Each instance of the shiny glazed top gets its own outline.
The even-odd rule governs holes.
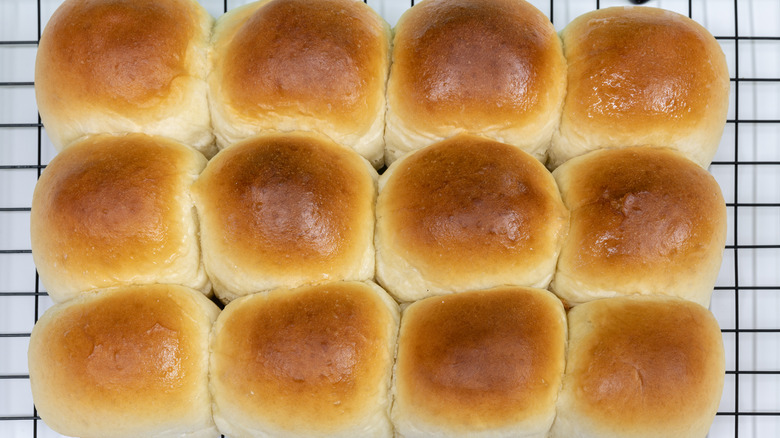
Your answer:
[[[595,301],[580,305],[569,311],[569,321],[571,333],[569,359],[564,385],[574,385],[569,389],[582,413],[613,430],[620,432],[658,430],[660,417],[670,430],[684,430],[705,418],[717,408],[724,377],[724,357],[721,333],[716,320],[708,310],[698,304],[679,299],[660,299],[652,297],[622,297]]]
[[[123,136],[98,135],[89,137],[58,154],[42,174],[34,192],[31,221],[31,232],[34,257],[41,268],[54,271],[53,276],[71,275],[78,282],[89,281],[93,288],[110,286],[129,281],[139,276],[162,271],[168,265],[186,255],[180,253],[191,237],[193,217],[189,195],[190,185],[207,160],[201,154],[183,145],[157,137],[140,134],[131,134]]]
[[[425,0],[407,11],[398,23],[394,41],[392,73],[388,94],[395,95],[396,112],[404,115],[405,123],[422,127],[442,124],[461,127],[471,132],[485,128],[533,123],[546,116],[550,109],[559,106],[565,69],[560,42],[553,26],[543,14],[529,3],[511,0],[486,1],[482,0]]]
[[[362,158],[354,152],[322,137],[305,134],[287,134],[256,137],[227,148],[212,159],[193,187],[203,226],[204,240],[206,232],[221,256],[250,267],[265,266],[277,273],[332,272],[336,263],[358,259],[364,250],[362,230],[373,225],[374,182]]]
[[[558,299],[546,290],[514,287],[503,287],[494,289],[429,298],[410,305],[405,311],[402,321],[396,374],[398,404],[412,416],[440,426],[461,427],[476,431],[510,425],[525,421],[539,421],[539,417],[552,416],[554,401],[563,375],[566,328],[563,307]]]
[[[696,120],[708,120],[715,105],[719,106],[728,93],[728,74],[724,78],[725,60],[721,50],[710,34],[701,26],[684,16],[659,9],[642,8],[610,8],[592,12],[575,20],[563,31],[564,49],[568,63],[568,91],[564,112],[571,124],[608,123],[611,129],[627,133],[637,129],[658,129],[662,126],[684,131],[696,128]]]
[[[194,33],[199,31],[199,15],[189,0],[158,1],[154,0],[68,0],[53,14],[42,35],[39,51],[47,56],[37,56],[36,75],[41,81],[36,80],[37,93],[57,97],[58,105],[71,105],[73,101],[93,108],[98,103],[108,105],[113,111],[136,110],[154,106],[167,96],[174,80],[188,74],[187,50]]]
[[[390,336],[395,330],[391,312],[375,291],[363,283],[331,283],[325,285],[288,290],[280,290],[240,298],[228,305],[219,320],[213,346],[212,370],[214,382],[224,400],[249,416],[250,422],[269,423],[281,429],[299,431],[321,431],[338,430],[374,409],[374,394],[387,378],[391,361]]]
[[[428,147],[397,163],[379,196],[382,211],[387,212],[385,232],[393,236],[392,244],[401,248],[401,252],[429,278],[435,281],[450,274],[450,269],[458,269],[458,275],[480,275],[510,266],[534,266],[541,259],[554,256],[558,249],[568,218],[553,178],[540,162],[517,148],[477,137],[459,136]]]
[[[382,101],[380,91],[384,89],[388,59],[388,41],[382,19],[363,3],[347,0],[322,0],[315,2],[303,0],[272,0],[263,4],[229,35],[224,36],[225,46],[220,52],[216,67],[221,72],[226,98],[234,109],[240,113],[255,117],[265,113],[311,116],[338,121],[339,125],[356,129],[370,123]]]

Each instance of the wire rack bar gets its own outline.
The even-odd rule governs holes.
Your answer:
[[[740,362],[739,358],[740,350],[740,316],[739,307],[740,303],[739,296],[739,250],[734,250],[734,316],[736,334],[735,339],[734,353],[736,356],[735,366],[734,413],[734,437],[738,438],[740,430],[739,425],[739,418],[740,414],[739,405],[740,399],[739,395],[740,387]],[[733,85],[735,92],[734,112],[735,118],[733,122],[735,134],[734,137],[734,157],[739,157],[739,97],[740,85],[739,60],[739,44],[735,44],[734,50],[735,56],[735,79]],[[734,172],[734,213],[733,217],[734,241],[734,247],[738,247],[738,227],[739,215],[737,211],[739,207],[739,183],[738,170],[739,162],[738,160],[733,164]],[[733,4],[735,40],[739,40],[739,22],[738,17],[739,11],[737,0],[735,0]]]

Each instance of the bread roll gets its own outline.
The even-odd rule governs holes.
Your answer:
[[[624,297],[594,301],[574,308],[569,313],[569,338],[566,371],[557,404],[557,416],[550,435],[554,438],[649,438],[653,437],[702,438],[706,436],[718,408],[724,381],[724,352],[721,333],[716,320],[708,310],[691,302],[671,297]]]
[[[566,336],[566,321],[563,306],[555,296],[544,290],[516,287],[503,287],[494,289],[426,299],[410,305],[403,311],[393,388],[394,398],[392,417],[399,437],[545,437],[553,421],[557,396],[563,374]]]
[[[216,152],[210,122],[205,79],[208,71],[207,50],[213,19],[195,0],[66,0],[52,16],[41,35],[35,66],[35,89],[39,112],[47,133],[56,149],[61,150],[84,135],[102,133],[118,134],[136,132],[167,137],[191,146],[209,156]]]
[[[460,135],[409,154],[390,166],[380,179],[380,192],[377,203],[377,229],[375,239],[377,254],[377,280],[398,300],[411,301],[430,296],[510,284],[545,288],[551,280],[559,252],[568,228],[568,213],[561,200],[555,181],[543,165],[528,154],[515,147],[478,137]]]
[[[384,142],[385,87],[389,66],[390,28],[384,20],[360,0],[267,0],[256,2],[231,10],[218,20],[214,33],[212,55],[214,66],[208,81],[213,122],[218,145],[222,148],[259,133],[271,131],[312,131],[324,134],[341,144],[351,147],[377,167],[382,165]]]
[[[254,137],[222,151],[212,159],[194,186],[193,191],[200,219],[202,247],[206,269],[218,296],[225,302],[250,293],[278,288],[340,280],[369,280],[374,276],[374,255],[373,242],[376,172],[369,163],[352,150],[338,145],[322,136],[309,133],[291,133]]]
[[[202,294],[186,287],[171,285],[121,286],[97,291],[47,309],[32,331],[28,353],[30,380],[34,402],[41,417],[52,430],[70,436],[109,438],[162,437],[219,437],[211,415],[211,401],[208,389],[208,346],[210,330],[219,312],[218,307]]]
[[[310,436],[315,437],[391,437],[392,429],[388,416],[390,402],[388,393],[399,317],[397,304],[374,283],[337,282],[291,290],[279,290],[243,297],[228,304],[216,323],[212,344],[211,370],[215,420],[221,432],[233,438]]]
[[[54,302],[62,302],[88,290],[128,284],[168,283],[185,285],[210,294],[211,289],[201,259],[196,218],[190,194],[191,185],[206,164],[206,159],[199,153],[186,146],[166,139],[138,134],[130,134],[122,136],[100,135],[88,137],[68,148],[54,158],[43,172],[34,190],[31,213],[31,236],[32,254],[42,282]]]
[[[654,294],[678,296],[708,306],[722,260],[727,228],[726,206],[718,183],[707,171],[674,150],[648,147],[631,147],[621,149],[599,150],[571,160],[554,171],[564,202],[571,213],[571,223],[568,237],[563,246],[551,287],[554,292],[573,305],[599,298],[636,294]]]
[[[560,127],[554,136],[548,165],[556,167],[569,159],[600,148],[646,145],[668,147],[678,150],[703,167],[707,167],[715,154],[726,122],[729,96],[729,73],[724,54],[719,44],[707,30],[687,17],[673,12],[648,7],[613,7],[590,12],[573,20],[561,33],[568,66],[568,86]]]
[[[551,22],[537,8],[522,0],[424,0],[405,12],[396,26],[392,52],[393,60],[388,86],[388,108],[385,138],[387,144],[386,161],[390,163],[406,153],[461,133],[477,134],[519,147],[541,161],[545,160],[551,137],[558,124],[565,91],[565,63],[560,40]]]

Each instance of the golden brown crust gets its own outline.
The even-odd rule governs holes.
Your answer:
[[[188,193],[195,176],[206,164],[205,158],[185,146],[165,139],[138,134],[123,136],[98,135],[89,137],[65,150],[52,160],[38,182],[33,200],[31,224],[33,251],[44,282],[58,301],[64,297],[60,293],[76,288],[89,289],[136,282],[163,282],[164,277],[196,288],[195,271],[199,270],[200,260],[195,241],[194,216]],[[187,278],[174,277],[190,270],[192,277]]]
[[[538,247],[541,239],[535,232],[537,228],[548,221],[548,216],[554,209],[547,189],[547,174],[536,162],[522,156],[520,151],[499,143],[462,137],[456,141],[451,140],[440,143],[410,157],[394,175],[396,179],[386,186],[389,192],[385,200],[388,211],[395,211],[399,243],[411,251],[422,246],[424,254],[439,246],[449,249],[443,256],[457,259],[472,258],[477,247],[492,246],[503,256],[508,256],[523,248]]]
[[[624,298],[597,301],[576,307],[569,313],[570,335],[570,350],[564,386],[566,409],[573,409],[565,416],[574,415],[582,429],[598,435],[598,431],[608,436],[625,433],[631,436],[650,436],[648,431],[667,436],[703,436],[691,431],[705,426],[701,433],[706,433],[719,402],[724,376],[724,357],[721,334],[716,320],[708,310],[694,303],[678,299],[645,297]]]
[[[288,251],[303,258],[313,257],[326,259],[339,251],[344,243],[337,238],[348,228],[348,222],[343,215],[355,193],[347,183],[348,173],[334,173],[340,167],[323,154],[316,154],[316,149],[309,143],[302,144],[285,139],[253,148],[245,147],[224,158],[208,170],[209,174],[204,176],[203,185],[208,184],[212,200],[219,203],[225,211],[239,212],[243,214],[224,215],[222,225],[227,234],[224,238],[251,246],[251,252],[266,253]],[[333,207],[325,209],[328,204]]]
[[[434,427],[446,427],[463,432],[493,429],[548,417],[547,428],[552,421],[552,409],[562,376],[566,330],[562,304],[547,291],[514,287],[505,287],[486,291],[468,292],[442,297],[429,298],[410,305],[403,315],[396,372],[396,420],[407,421],[409,416]]]
[[[46,222],[44,226],[50,229],[59,228],[63,231],[50,250],[64,254],[68,248],[73,252],[72,256],[82,256],[86,259],[79,262],[87,270],[93,265],[115,262],[118,248],[125,250],[137,248],[139,256],[145,253],[164,253],[173,254],[178,236],[168,236],[166,224],[175,219],[167,204],[168,199],[162,192],[167,187],[176,187],[180,181],[164,162],[177,152],[148,144],[135,144],[131,147],[117,143],[113,145],[92,143],[81,146],[79,153],[63,154],[62,159],[57,162],[45,184],[50,189],[41,203],[40,215]],[[138,184],[138,179],[155,182],[149,186]]]
[[[170,138],[183,143],[209,156],[213,155],[215,148],[208,107],[205,78],[208,71],[207,50],[213,19],[195,0],[67,0],[55,11],[41,35],[35,66],[35,90],[39,111],[48,135],[56,149],[60,150],[87,135],[137,132]]]
[[[41,75],[47,75],[45,88],[56,90],[59,100],[81,102],[85,96],[90,96],[90,100],[108,104],[118,111],[124,108],[136,109],[152,105],[167,95],[172,82],[176,77],[187,74],[185,61],[188,45],[199,25],[196,13],[188,1],[168,1],[144,0],[129,2],[125,0],[68,0],[53,15],[42,36],[39,50],[48,55],[39,57]]]
[[[697,120],[708,116],[709,109],[706,103],[713,100],[713,95],[723,90],[709,85],[720,80],[721,75],[710,53],[711,35],[682,16],[655,9],[639,8],[628,8],[597,12],[568,31],[573,37],[566,40],[569,79],[567,112],[572,118],[572,124],[606,120],[617,125],[614,129],[620,129],[620,122],[631,121],[631,131],[637,124],[674,125],[681,129],[692,126]],[[684,118],[689,122],[681,126],[679,120]],[[649,56],[638,56],[638,51]]]
[[[193,188],[201,220],[201,230],[206,267],[217,283],[223,283],[235,293],[244,288],[243,294],[284,286],[291,287],[331,279],[346,279],[361,267],[363,255],[371,245],[375,183],[366,162],[354,152],[323,137],[300,133],[255,137],[224,150],[212,159]],[[277,284],[229,284],[242,278],[234,275],[235,266],[240,266],[246,277]]]
[[[313,117],[337,121],[343,130],[350,131],[370,125],[383,101],[381,92],[386,75],[388,45],[380,19],[368,8],[360,2],[349,0],[320,0],[314,3],[306,0],[272,0],[262,5],[234,30],[232,35],[223,37],[228,42],[219,56],[217,69],[221,72],[226,103],[234,110],[248,117],[260,117],[266,114],[283,114]]]
[[[556,93],[548,93],[558,76],[550,72],[564,69],[560,64],[560,42],[548,20],[529,3],[512,0],[487,1],[477,0],[448,1],[428,0],[415,6],[399,26],[394,42],[393,61],[393,87],[390,92],[399,94],[396,104],[407,123],[419,126],[445,124],[458,125],[471,132],[492,125],[527,123],[539,117],[538,108],[547,106]]]
[[[198,347],[192,338],[186,335],[191,328],[187,327],[189,321],[181,314],[175,301],[169,297],[151,293],[147,290],[139,290],[130,295],[124,295],[75,307],[49,326],[49,338],[46,343],[51,348],[49,358],[58,365],[58,373],[68,377],[61,380],[66,392],[84,393],[81,399],[95,408],[106,401],[107,394],[123,393],[124,401],[132,401],[141,393],[162,393],[187,387],[193,384],[198,375],[187,373],[182,364],[189,357],[197,357]]]
[[[636,287],[635,283],[644,277],[652,278],[660,289],[654,293],[676,292],[677,287],[673,285],[666,289],[666,281],[676,275],[685,275],[688,283],[680,283],[684,290],[692,280],[705,283],[699,287],[710,293],[713,279],[699,277],[709,277],[709,260],[719,259],[724,245],[726,217],[725,204],[718,184],[708,172],[676,152],[668,149],[632,147],[621,149],[596,151],[573,160],[554,171],[566,204],[571,212],[571,228],[559,260],[559,271],[583,285],[593,285],[625,293],[645,293],[644,286]],[[699,294],[691,289],[678,291],[682,294]],[[574,302],[582,302],[577,298],[572,298]]]
[[[387,388],[392,356],[390,345],[394,340],[396,322],[386,303],[371,287],[362,283],[332,283],[326,285],[289,290],[280,290],[244,297],[229,304],[220,318],[213,344],[212,372],[219,410],[225,418],[241,418],[246,430],[284,430],[289,433],[308,431],[338,431],[353,424],[370,412],[379,408],[381,400],[374,399],[382,387]]]
[[[561,34],[568,66],[568,85],[559,134],[554,137],[551,153],[551,165],[556,166],[570,158],[597,148],[648,145],[678,149],[705,168],[717,149],[728,109],[729,75],[724,54],[718,43],[707,30],[686,16],[660,9],[643,7],[614,7],[595,11],[580,16],[567,26]]]
[[[687,160],[667,150],[630,148],[602,155],[581,165],[566,197],[573,201],[569,205],[573,213],[574,224],[571,236],[582,264],[605,262],[615,268],[648,263],[657,258],[667,263],[670,257],[681,256],[706,244],[712,235],[722,228],[720,217],[711,213],[725,206],[717,184],[706,170],[694,166]]]
[[[430,146],[407,157],[389,173],[378,202],[379,222],[378,227],[383,244],[404,257],[432,283],[447,284],[455,277],[468,281],[513,269],[533,270],[547,258],[555,258],[563,236],[568,215],[562,203],[553,179],[543,165],[518,148],[478,137],[458,136]],[[532,281],[542,283],[546,274],[542,273]]]
[[[44,419],[62,433],[84,436],[131,436],[146,433],[154,435],[184,427],[181,432],[194,432],[202,420],[213,429],[208,399],[207,378],[208,364],[206,351],[210,326],[220,310],[197,291],[179,286],[165,285],[149,285],[100,290],[51,309],[37,324],[32,337],[30,349],[31,381],[36,402]]]
[[[267,263],[283,253],[289,254],[288,260],[276,260],[280,264],[290,263],[290,257],[311,263],[327,264],[341,253],[350,249],[350,242],[340,239],[348,233],[353,217],[351,206],[371,198],[372,182],[367,183],[363,165],[357,157],[333,144],[315,141],[308,137],[282,136],[250,140],[227,150],[212,161],[196,184],[196,190],[212,208],[218,206],[222,214],[213,219],[224,233],[224,241],[237,250],[242,250]],[[360,184],[354,184],[354,178],[365,180]]]

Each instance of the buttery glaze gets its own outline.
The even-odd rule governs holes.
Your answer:
[[[48,326],[43,335],[51,355],[46,359],[60,367],[45,376],[56,386],[78,400],[81,409],[89,409],[99,412],[103,410],[102,404],[109,400],[116,404],[136,405],[140,400],[186,404],[190,396],[201,391],[197,384],[201,377],[196,372],[202,365],[201,343],[206,339],[195,336],[197,330],[192,312],[192,303],[182,300],[182,296],[165,292],[167,286],[149,286],[119,291],[105,290],[100,297],[71,307]]]
[[[566,189],[571,191],[566,198],[574,200],[567,205],[572,211],[571,247],[563,249],[568,258],[575,252],[578,262],[575,266],[583,269],[589,265],[602,265],[631,272],[631,266],[655,266],[661,270],[670,264],[691,262],[719,229],[712,211],[720,206],[722,198],[707,171],[694,166],[682,157],[668,150],[637,147],[602,153],[598,162],[583,166],[577,182]]]
[[[86,95],[95,100],[110,102],[114,110],[126,106],[141,108],[152,105],[167,95],[173,81],[187,72],[182,61],[186,56],[196,18],[194,13],[188,14],[181,12],[187,10],[186,2],[175,3],[144,0],[130,2],[117,0],[103,1],[85,0],[66,3],[55,13],[59,16],[68,16],[68,20],[52,18],[45,30],[44,43],[52,47],[41,48],[52,56],[38,59],[38,67],[52,76],[45,82],[48,90],[58,96],[61,102],[73,101],[81,102]],[[190,25],[176,25],[188,20]]]
[[[499,427],[536,417],[541,412],[551,411],[563,371],[565,328],[563,308],[553,295],[541,290],[512,287],[429,298],[412,304],[405,313],[400,336],[397,369],[397,406],[412,416],[449,426],[458,425],[469,428]]]
[[[379,23],[371,20],[360,3],[341,0],[322,0],[314,6],[306,0],[275,0],[263,5],[242,24],[230,41],[223,56],[219,59],[227,87],[226,92],[232,104],[241,112],[252,116],[264,113],[286,113],[328,118],[336,114],[349,126],[358,126],[375,113],[375,106],[379,104],[375,90],[379,89],[384,78],[377,66],[385,63],[382,31]]]
[[[139,134],[123,136],[93,136],[59,154],[50,164],[40,179],[34,199],[32,229],[48,229],[48,233],[34,233],[34,249],[43,248],[34,255],[49,268],[70,273],[83,282],[82,273],[98,273],[90,278],[92,288],[102,285],[107,286],[162,270],[161,261],[171,263],[177,259],[187,238],[188,226],[182,212],[190,209],[178,193],[186,193],[191,180],[185,163],[190,162],[194,166],[196,153],[182,145]],[[132,260],[131,268],[124,266]]]
[[[494,3],[469,0],[460,0],[444,2],[430,0],[415,7],[414,14],[398,26],[411,31],[398,31],[395,41],[393,73],[397,81],[392,87],[405,92],[398,94],[399,111],[409,115],[407,122],[422,125],[447,116],[451,124],[469,130],[487,126],[498,126],[517,123],[525,119],[534,120],[539,106],[545,107],[556,94],[549,91],[556,76],[553,72],[563,70],[559,64],[560,48],[554,49],[555,44],[560,45],[553,29],[545,17],[529,5]]]
[[[570,390],[586,414],[599,418],[632,418],[630,428],[645,430],[657,426],[660,415],[671,424],[687,424],[691,418],[709,410],[713,401],[720,398],[713,390],[710,382],[722,380],[722,364],[712,363],[713,351],[722,350],[720,331],[715,320],[703,306],[680,300],[661,300],[618,298],[585,304],[588,310],[575,307],[570,316],[578,329],[575,360],[568,364],[566,380],[574,383]],[[583,324],[579,311],[587,315],[588,324]],[[621,429],[620,420],[615,420],[615,429]]]
[[[262,266],[270,266],[282,271],[290,269],[300,272],[329,272],[334,276],[332,261],[353,254],[359,258],[364,248],[352,228],[364,227],[366,211],[370,211],[373,200],[373,183],[360,157],[346,148],[311,136],[290,134],[255,138],[230,147],[219,154],[211,161],[193,188],[202,218],[204,238],[214,239],[215,251],[225,253],[230,263],[252,264],[252,269]],[[305,265],[306,269],[295,268],[296,260]]]
[[[526,258],[538,253],[555,253],[567,216],[548,171],[537,161],[515,147],[475,137],[461,136],[434,145],[414,154],[400,164],[380,196],[384,210],[393,212],[389,225],[394,241],[417,266],[425,269],[429,263],[458,265],[460,276],[473,272],[488,272],[499,257],[508,265],[522,264]],[[496,255],[485,261],[485,254]]]
[[[626,9],[610,15],[608,11],[577,24],[566,31],[577,35],[567,40],[566,53],[568,64],[568,89],[566,114],[580,114],[572,123],[616,123],[619,131],[622,123],[632,127],[639,123],[660,123],[670,126],[686,121],[702,119],[708,116],[707,101],[717,101],[714,95],[722,90],[712,84],[721,82],[719,64],[710,53],[710,36],[703,31],[681,22],[685,17],[645,8],[637,10]]]
[[[299,431],[306,430],[313,421],[326,430],[349,424],[374,407],[365,405],[388,375],[388,368],[392,358],[388,347],[391,322],[386,306],[369,286],[361,283],[331,283],[326,285],[289,290],[280,290],[265,294],[246,297],[229,304],[221,317],[213,348],[214,383],[222,397],[216,401],[222,405],[236,403],[259,422],[266,422]]]

